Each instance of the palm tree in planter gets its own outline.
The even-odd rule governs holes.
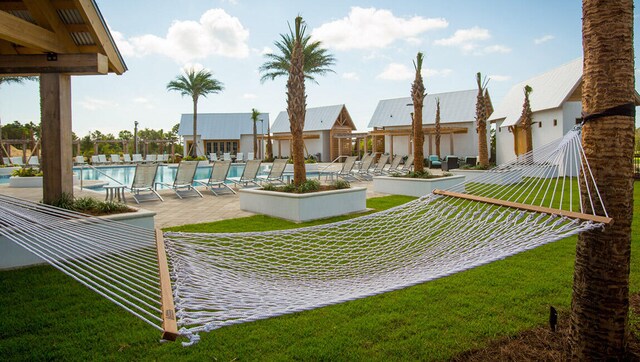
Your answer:
[[[305,79],[310,80],[317,83],[314,76],[334,72],[330,67],[335,64],[335,58],[322,45],[320,41],[311,41],[310,36],[305,34],[306,28],[302,16],[297,16],[293,27],[288,34],[281,34],[281,39],[273,44],[278,48],[280,54],[266,54],[267,61],[258,70],[263,74],[260,81],[272,80],[281,76],[288,76],[287,85],[287,111],[289,118],[292,137],[292,154],[294,169],[294,185],[299,186],[306,181],[306,173],[304,163],[304,148],[303,133],[306,109],[306,102]]]
[[[273,147],[271,138],[270,133],[270,124],[271,123],[267,122],[267,137],[265,151],[266,155],[266,159],[272,160],[274,158],[273,153]]]
[[[631,225],[633,218],[633,159],[635,111],[634,102],[634,54],[633,35],[634,13],[633,0],[621,0],[615,1],[583,0],[582,14],[583,58],[582,110],[586,113],[582,136],[585,155],[589,162],[603,202],[614,222],[603,230],[585,232],[580,234],[577,245],[571,313],[571,343],[573,360],[623,360],[628,343],[629,280],[631,245]],[[582,201],[589,213],[593,207],[587,201],[586,190],[581,186]],[[607,112],[603,117],[591,119],[588,114]]]
[[[524,88],[524,100],[522,112],[520,119],[520,122],[525,131],[526,139],[526,152],[528,153],[533,150],[532,130],[533,122],[533,116],[530,104],[529,96],[533,89],[527,84]]]
[[[191,96],[193,103],[193,139],[191,147],[187,153],[193,157],[197,157],[197,105],[200,96],[206,97],[208,94],[221,92],[224,88],[223,83],[213,77],[210,71],[203,69],[197,71],[193,68],[185,70],[185,74],[177,76],[175,79],[167,84],[167,90],[178,91],[183,96]]]
[[[260,113],[257,109],[253,108],[252,111],[251,117],[253,124],[253,152],[255,157],[257,157],[258,142],[257,141],[257,123]]]
[[[415,73],[415,77],[412,85],[411,92],[414,110],[412,119],[413,125],[413,137],[414,159],[414,173],[424,173],[424,156],[423,152],[424,136],[422,121],[422,111],[424,103],[425,93],[425,88],[421,72],[424,57],[422,52],[418,52],[414,63]]]
[[[486,168],[489,166],[489,161],[487,141],[487,128],[486,121],[489,115],[487,113],[487,103],[484,95],[488,82],[487,78],[483,81],[479,71],[476,78],[478,87],[478,92],[476,106],[476,130],[478,134],[478,142],[479,146],[478,153],[479,158],[478,162],[481,167]]]
[[[436,98],[436,106],[435,127],[435,142],[436,154],[440,159],[440,146],[441,138],[440,107],[440,102],[439,98]]]

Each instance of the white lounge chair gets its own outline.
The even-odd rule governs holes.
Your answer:
[[[223,153],[223,161],[232,161],[232,158],[230,153]]]
[[[126,153],[124,154],[123,155],[123,162],[128,164],[132,163],[132,160],[130,154]]]
[[[156,159],[158,163],[166,163],[168,160],[168,155],[166,154],[159,154],[158,156],[157,154],[157,159]]]
[[[345,180],[358,181],[358,179],[353,175],[352,171],[355,165],[356,160],[357,156],[348,156],[342,166],[341,170],[329,175],[334,176],[334,174],[337,178],[341,178]]]
[[[147,163],[153,163],[157,161],[157,155],[153,154],[147,154],[144,161]]]
[[[84,165],[86,164],[85,159],[83,155],[76,155],[74,159],[74,165]]]
[[[101,164],[100,159],[98,155],[92,155],[91,158],[91,164],[95,166]]]
[[[199,161],[181,161],[178,166],[175,178],[173,183],[156,183],[156,185],[162,185],[170,187],[176,194],[181,200],[183,197],[180,193],[184,188],[188,192],[195,192],[198,196],[203,197],[201,193],[193,186],[194,181],[194,177],[196,172]]]
[[[119,164],[123,162],[120,160],[120,156],[117,154],[111,154],[110,157],[111,163],[115,164]]]
[[[215,161],[213,165],[211,174],[209,180],[195,180],[194,183],[200,184],[204,186],[210,190],[216,197],[219,191],[226,189],[230,190],[233,194],[237,194],[226,182],[229,171],[231,165],[231,161]],[[218,191],[217,193],[214,189],[215,186]]]
[[[236,154],[236,157],[235,162],[241,163],[239,162],[244,162],[244,154],[241,152],[240,152]]]
[[[11,164],[18,166],[24,166],[23,160],[21,156],[10,157]]]
[[[359,166],[359,169],[353,172],[355,177],[362,180],[366,180],[370,178],[369,172],[369,168],[370,168],[375,158],[375,154],[370,154],[372,155],[366,155],[362,160]]]
[[[227,179],[233,182],[239,187],[247,187],[250,183],[255,185],[260,186],[258,182],[261,181],[256,177],[260,169],[261,160],[253,160],[247,162],[240,177],[233,177]]]
[[[4,164],[7,165],[8,165],[12,164],[11,160],[9,159],[11,158],[5,157],[2,158]]]
[[[154,186],[156,176],[158,168],[158,164],[138,164],[136,166],[134,178],[130,189],[133,195],[132,195],[137,204],[141,201],[150,201],[148,200],[139,200],[141,190],[142,191],[150,191],[154,195],[161,201],[163,201],[162,197],[155,191]]]
[[[104,165],[111,163],[107,160],[106,155],[102,154],[99,154],[98,156],[99,158],[99,162],[102,164],[106,164]]]
[[[216,153],[209,153],[209,160],[210,162],[214,162],[218,161],[218,158]]]
[[[132,162],[137,163],[143,163],[144,161],[141,154],[133,154],[132,158]]]
[[[403,159],[403,155],[396,155],[393,159],[388,169],[383,169],[381,173],[386,175],[399,172],[399,167]]]
[[[288,160],[286,159],[275,159],[273,163],[269,174],[262,176],[257,176],[258,180],[263,183],[272,183],[276,182],[278,183],[285,184],[283,178],[283,174],[285,170]]]
[[[253,160],[255,159],[254,152],[248,152],[247,159],[248,160]]]
[[[382,154],[384,155],[381,155],[373,170],[371,171],[370,172],[371,176],[380,175],[384,174],[383,173],[384,167],[385,167],[390,157],[390,155],[386,154]]]

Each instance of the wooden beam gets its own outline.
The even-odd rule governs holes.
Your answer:
[[[57,60],[47,60],[48,55],[44,54],[38,55],[0,55],[0,74],[32,74],[55,73],[61,73],[75,75],[100,74],[107,74],[108,70],[108,62],[107,57],[101,54],[57,54]]]
[[[53,4],[48,1],[34,0],[23,0],[29,11],[38,24],[42,27],[52,31],[56,34],[59,41],[67,50],[67,52],[77,53],[78,49],[65,25],[61,20]]]
[[[16,48],[13,43],[4,40],[0,40],[0,54],[18,54],[18,50]]]
[[[117,74],[121,74],[125,72],[125,66],[118,53],[109,33],[109,31],[103,23],[99,14],[92,0],[74,0],[74,3],[80,12],[85,21],[85,23],[89,25],[89,30],[94,40],[107,56],[112,70]]]
[[[517,209],[567,217],[577,219],[597,222],[607,224],[612,224],[613,219],[608,217],[593,215],[570,211],[525,204],[514,202],[479,196],[455,192],[437,189],[432,192],[435,194],[460,198],[500,206],[510,207]]]
[[[33,48],[46,52],[65,53],[67,50],[60,42],[56,34],[51,31],[21,19],[6,12],[0,10],[0,38],[26,47]]]
[[[162,339],[174,341],[179,335],[178,331],[172,290],[163,236],[162,230],[158,229],[155,229],[157,254],[158,261],[161,295],[162,321],[163,319],[162,326],[163,330]]]
[[[19,10],[27,10],[26,6],[25,5],[22,1],[1,1],[0,4],[0,10],[4,11]]]

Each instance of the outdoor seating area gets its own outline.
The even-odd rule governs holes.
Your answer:
[[[110,154],[108,159],[106,154],[91,155],[90,162],[86,162],[85,157],[81,155],[74,156],[74,165],[80,165],[91,164],[92,166],[123,165],[130,165],[142,163],[168,163],[170,154],[149,154],[144,157],[140,154],[135,154],[131,155],[126,153],[122,155],[116,154]],[[31,157],[36,160],[31,162],[37,162],[37,157]]]

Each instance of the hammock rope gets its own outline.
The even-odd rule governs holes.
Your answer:
[[[179,334],[191,339],[185,345],[196,343],[200,333],[226,326],[335,304],[404,288],[473,268],[585,231],[604,227],[610,221],[582,148],[580,129],[576,127],[561,139],[522,155],[512,162],[478,174],[465,182],[388,210],[340,222],[290,230],[237,233],[163,233]],[[153,231],[95,218],[51,207],[0,196],[0,234],[12,240],[85,285],[162,331],[167,311],[161,304],[160,274]],[[587,202],[581,204],[581,192],[587,196]]]

